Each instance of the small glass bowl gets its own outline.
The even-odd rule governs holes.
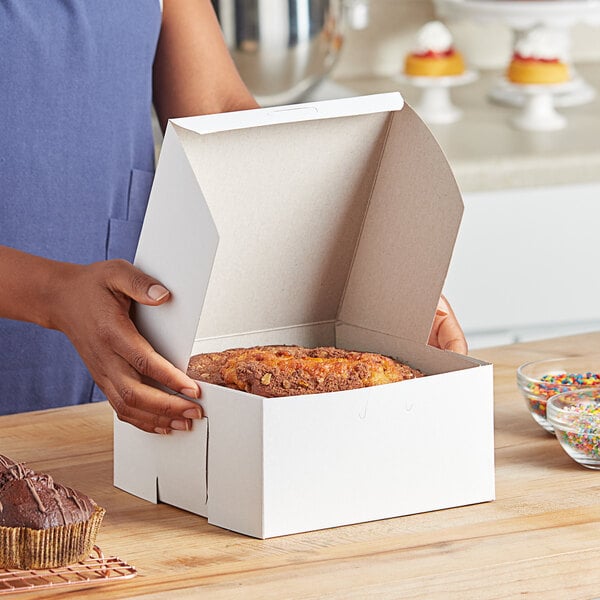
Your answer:
[[[600,387],[590,387],[562,393],[554,396],[547,401],[547,420],[553,428],[556,436],[562,447],[571,458],[583,466],[592,469],[600,469]]]
[[[548,432],[553,433],[553,428],[546,418],[546,408],[549,398],[557,394],[582,388],[600,385],[600,355],[589,355],[580,357],[567,357],[541,360],[529,362],[522,365],[517,369],[517,384],[523,395],[530,413],[535,421]]]

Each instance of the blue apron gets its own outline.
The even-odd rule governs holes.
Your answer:
[[[0,0],[0,244],[50,258],[83,264],[113,258],[133,259],[152,180],[154,156],[151,122],[152,66],[161,23],[160,0]],[[104,399],[72,345],[62,333],[43,329],[36,325],[0,319],[0,414],[77,404]]]

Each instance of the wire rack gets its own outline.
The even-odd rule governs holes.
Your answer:
[[[105,557],[99,547],[95,546],[94,550],[97,555],[75,564],[57,568],[42,570],[8,570],[0,569],[0,595],[5,594],[61,587],[65,586],[99,584],[128,579],[135,577],[137,573],[136,568],[116,557]]]

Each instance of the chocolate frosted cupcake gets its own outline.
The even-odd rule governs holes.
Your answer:
[[[92,500],[80,492],[54,482],[51,476],[33,471],[22,464],[0,455],[0,568],[36,569],[49,568],[71,564],[87,558],[91,552],[105,511]]]

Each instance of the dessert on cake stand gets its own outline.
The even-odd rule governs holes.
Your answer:
[[[396,80],[402,83],[407,83],[421,89],[421,96],[419,102],[414,106],[415,110],[426,123],[445,124],[456,122],[462,117],[463,111],[453,104],[451,97],[451,88],[470,83],[477,79],[477,72],[470,70],[458,75],[438,77],[412,76],[404,74],[397,75]]]
[[[410,84],[422,90],[420,101],[414,108],[424,121],[431,123],[453,123],[461,118],[463,112],[451,102],[450,88],[469,83],[476,79],[476,73],[467,69],[462,54],[454,46],[452,35],[446,26],[441,21],[432,21],[423,25],[417,33],[415,42],[410,52],[404,57],[404,71],[395,78],[399,81]]]
[[[565,45],[569,45],[571,27],[579,23],[596,26],[600,26],[600,0],[433,0],[439,15],[447,19],[458,18],[466,18],[480,22],[502,22],[513,30],[514,46],[531,29],[537,26],[551,27],[565,36]],[[571,80],[568,86],[557,86],[551,97],[555,106],[564,107],[580,105],[591,101],[596,96],[596,90],[575,72],[570,64]],[[489,91],[489,96],[492,100],[514,106],[524,106],[531,101],[531,95],[519,86],[515,86],[506,81],[505,77],[500,77]]]
[[[555,111],[555,99],[558,94],[568,93],[578,84],[572,80],[572,69],[567,65],[568,53],[567,44],[562,32],[543,26],[536,26],[526,31],[515,45],[513,55],[506,72],[506,79],[512,87],[518,91],[524,99],[521,112],[513,120],[513,124],[520,129],[535,131],[550,131],[564,128],[567,120]]]

